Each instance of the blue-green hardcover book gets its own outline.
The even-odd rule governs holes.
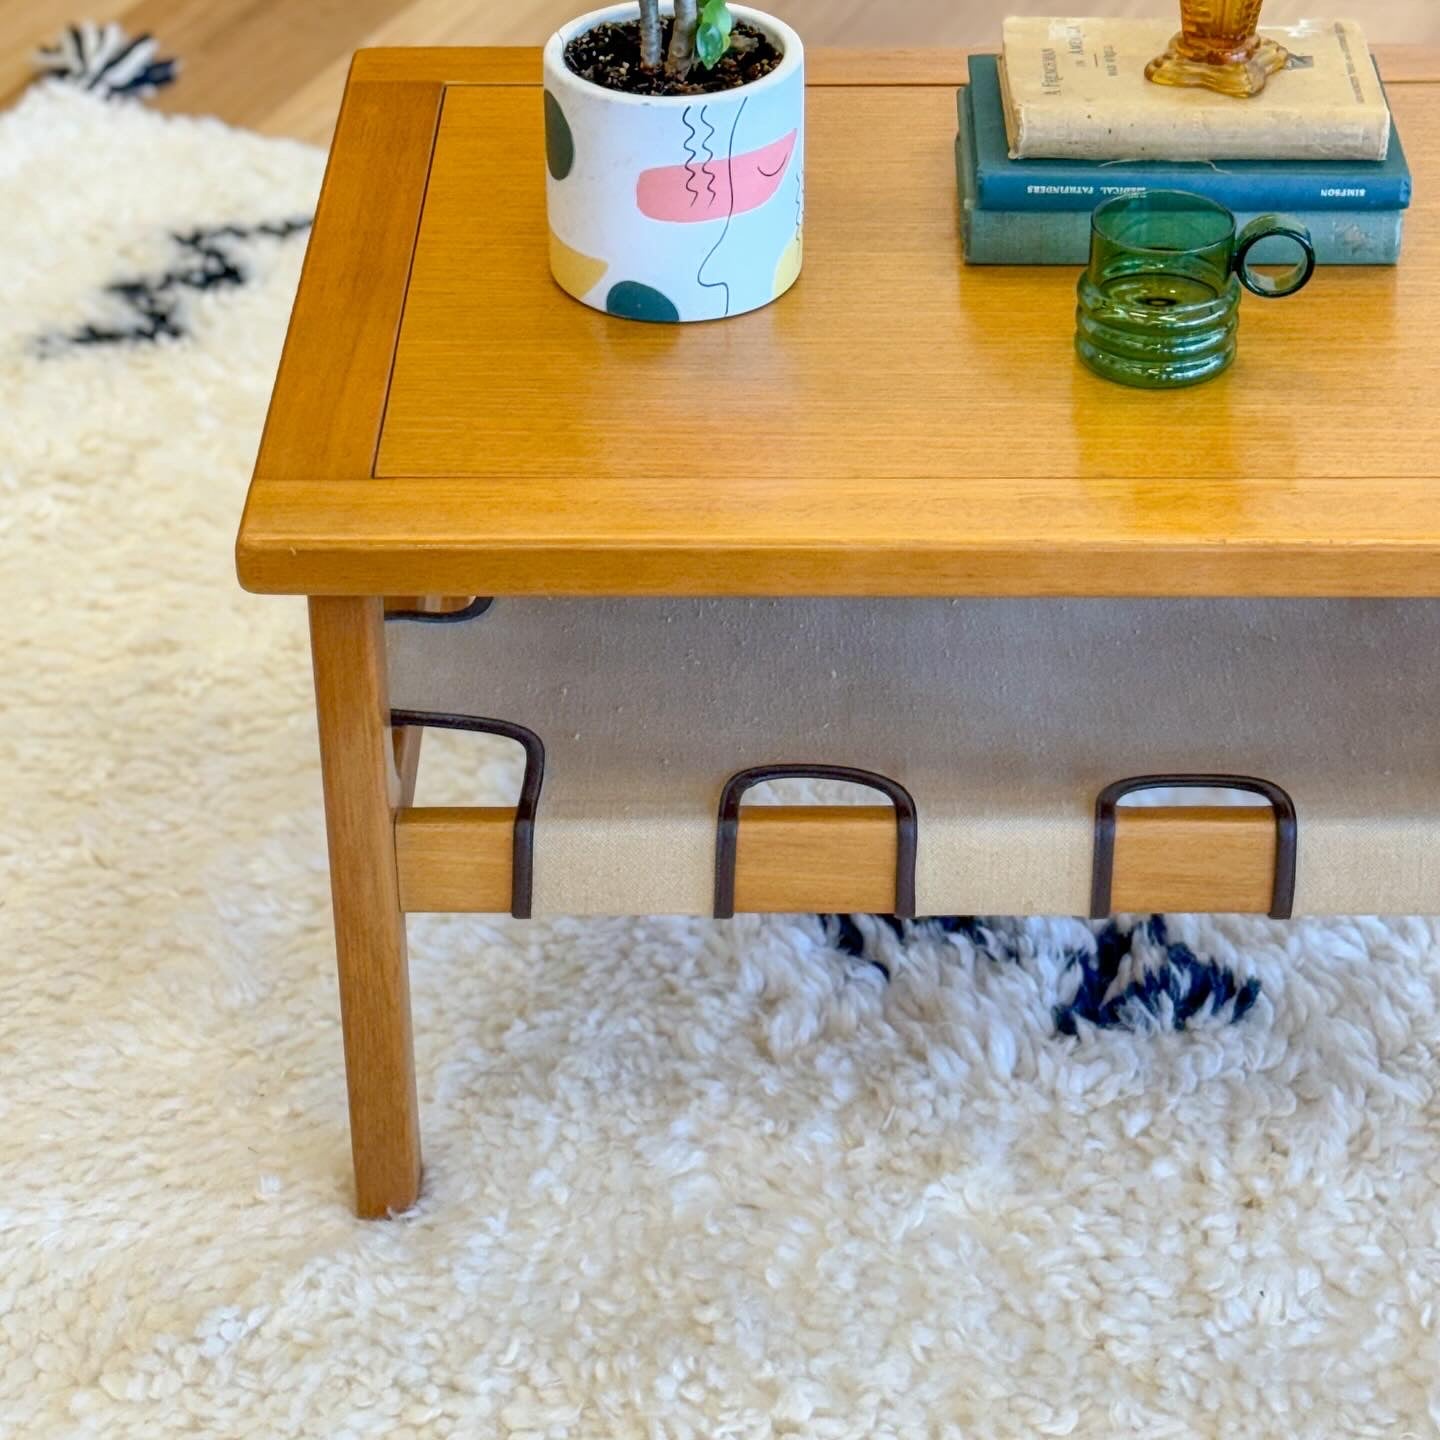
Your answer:
[[[967,86],[960,103],[960,129],[955,145],[962,239],[966,261],[978,265],[1085,265],[1090,249],[1090,210],[1022,211],[985,209],[977,203],[973,102]],[[1403,210],[1377,210],[1289,212],[1309,229],[1321,265],[1395,265],[1400,256],[1403,233]],[[1294,259],[1294,247],[1283,240],[1265,241],[1251,255],[1256,262],[1287,264]],[[1256,215],[1242,210],[1236,216],[1242,227]]]

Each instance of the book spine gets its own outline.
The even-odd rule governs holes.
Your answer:
[[[965,215],[966,260],[975,265],[1062,265],[1080,267],[1087,263],[1090,243],[1089,214],[1078,212],[1042,213],[987,210],[971,207]],[[1299,214],[1294,216],[1310,230],[1321,266],[1389,266],[1399,261],[1403,235],[1403,212],[1358,211]],[[1264,242],[1251,253],[1254,263],[1290,263],[1294,248],[1282,241]],[[1236,217],[1242,227],[1256,216],[1243,212]]]
[[[981,168],[977,175],[977,204],[983,209],[1021,211],[1090,211],[1118,194],[1170,189],[1200,194],[1236,211],[1387,211],[1407,208],[1412,197],[1409,176],[1357,177],[1353,180],[1323,179],[1281,171],[1264,177],[1227,173],[1222,166],[1166,169],[1146,166],[1143,173],[1118,165],[1113,173],[1084,178],[1029,160],[1027,173],[1015,173],[1014,165],[1003,171]]]
[[[1234,159],[1274,161],[1332,159],[1384,161],[1388,150],[1390,126],[1389,111],[1353,114],[1347,111],[1319,109],[1270,115],[1268,128],[1260,129],[1211,112],[1194,112],[1191,125],[1156,128],[1153,112],[1146,106],[1117,106],[1106,112],[1104,126],[1078,126],[1073,115],[1055,108],[1021,102],[1014,108],[1011,157],[1101,161]]]

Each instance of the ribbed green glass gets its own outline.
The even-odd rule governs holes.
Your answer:
[[[1221,374],[1235,359],[1242,286],[1268,299],[1295,293],[1309,281],[1316,260],[1308,231],[1296,221],[1265,215],[1238,234],[1234,217],[1226,208],[1206,198],[1172,190],[1118,197],[1100,206],[1093,217],[1090,263],[1079,281],[1076,347],[1083,361],[1096,373],[1120,383],[1147,388],[1171,388],[1195,384]],[[1276,280],[1253,270],[1247,261],[1251,248],[1274,234],[1288,237],[1301,249],[1301,261]]]

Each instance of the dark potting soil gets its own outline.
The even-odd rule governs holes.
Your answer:
[[[711,71],[697,61],[685,80],[667,75],[663,69],[648,71],[641,66],[639,21],[603,23],[573,38],[566,47],[565,58],[570,70],[601,87],[637,95],[670,96],[700,95],[732,89],[757,81],[778,67],[783,55],[762,31],[744,23],[736,24],[733,33],[747,49],[733,45]],[[661,22],[667,50],[674,22]]]

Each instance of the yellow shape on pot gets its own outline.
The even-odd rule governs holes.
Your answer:
[[[609,269],[607,261],[588,256],[564,243],[552,230],[550,236],[550,258],[552,273],[563,290],[580,299],[597,285]]]
[[[798,277],[802,266],[803,258],[803,232],[798,232],[782,253],[775,273],[773,295],[778,297],[790,288]]]

